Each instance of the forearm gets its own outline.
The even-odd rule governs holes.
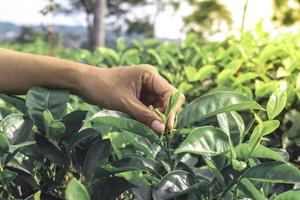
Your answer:
[[[80,90],[81,81],[81,77],[88,68],[92,68],[90,66],[74,62],[51,57],[30,54],[13,51],[0,48],[0,92],[8,93],[13,94],[23,94],[32,87],[37,85],[41,86],[59,88],[66,88],[76,93],[77,90]]]

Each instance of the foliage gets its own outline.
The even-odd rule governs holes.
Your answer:
[[[242,41],[231,37],[222,42],[207,43],[203,44],[198,41],[198,35],[191,34],[180,44],[165,42],[161,43],[153,39],[141,41],[133,40],[129,46],[123,38],[118,39],[116,49],[100,48],[92,52],[80,49],[76,50],[57,48],[56,53],[61,57],[97,66],[108,67],[146,63],[158,66],[159,72],[184,93],[188,103],[178,115],[176,129],[166,130],[162,136],[156,136],[151,129],[120,112],[102,110],[84,103],[79,99],[62,90],[51,90],[44,88],[33,88],[27,93],[26,98],[1,95],[0,110],[1,121],[0,126],[1,194],[4,198],[51,199],[73,199],[78,191],[83,199],[216,199],[295,199],[300,194],[296,187],[300,181],[300,172],[294,165],[298,166],[300,105],[300,79],[299,68],[300,64],[299,43],[300,33],[295,35],[287,34],[274,39],[264,32],[259,24],[255,32],[244,32]],[[39,40],[32,44],[7,44],[2,47],[34,53],[47,54],[46,45]],[[160,115],[165,122],[179,94],[173,96],[167,113]]]
[[[273,118],[281,112],[286,99],[279,98],[283,91],[271,95],[269,102],[278,101],[265,109],[250,98],[239,93],[227,91],[217,91],[197,98],[184,107],[179,114],[176,129],[166,131],[159,137],[151,129],[121,112],[102,110],[97,112],[90,110],[88,115],[86,111],[69,108],[69,91],[34,87],[28,91],[25,99],[1,94],[1,99],[10,107],[0,123],[1,176],[1,197],[11,199],[65,199],[69,200],[110,199],[149,199],[157,200],[178,198],[183,199],[238,199],[243,198],[262,199],[269,198],[273,199],[296,198],[300,191],[290,189],[300,181],[300,171],[287,160],[288,153],[281,149],[267,147],[259,143],[278,128],[279,122]],[[171,99],[165,118],[168,118],[180,96],[178,91]]]
[[[298,0],[274,0],[274,14],[273,19],[276,23],[280,25],[289,26],[297,23],[300,19],[300,13],[299,15],[300,7],[300,1]]]

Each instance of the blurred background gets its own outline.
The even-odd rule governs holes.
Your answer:
[[[132,39],[142,39],[154,37],[160,41],[171,40],[177,42],[181,41],[185,37],[186,33],[192,32],[196,32],[202,41],[221,41],[232,35],[237,35],[242,30],[252,30],[260,21],[265,30],[274,35],[284,32],[295,32],[299,30],[300,14],[300,0],[186,0],[25,0],[10,0],[1,2],[0,11],[0,43],[22,43],[31,42],[38,38],[47,42],[53,45],[58,45],[69,48],[84,48],[92,50],[101,46],[114,47],[118,37],[123,36],[128,42]]]

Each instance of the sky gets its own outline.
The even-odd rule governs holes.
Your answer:
[[[56,15],[54,18],[50,16],[44,18],[39,12],[46,4],[47,0],[2,0],[0,8],[0,21],[4,21],[11,22],[22,25],[39,24],[53,22],[54,24],[73,25],[85,25],[85,17],[83,13],[80,13],[76,15],[67,16],[61,15]],[[155,25],[155,36],[160,38],[177,39],[184,37],[182,30],[183,23],[182,20],[182,16],[189,14],[193,9],[187,5],[183,3],[180,9],[176,14],[170,9],[166,10],[159,15]],[[262,19],[265,21],[264,26],[267,30],[273,30],[273,25],[269,22],[272,15],[272,0],[249,0],[249,1],[245,25],[245,30],[253,29],[258,22]],[[225,4],[232,13],[233,21],[233,29],[239,29],[241,25],[242,14],[243,12],[243,7],[245,0],[219,0],[224,4]],[[57,0],[57,2],[63,3],[67,2],[67,0]]]

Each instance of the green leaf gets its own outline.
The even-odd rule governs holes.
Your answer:
[[[247,167],[247,163],[243,161],[235,160],[237,159],[232,159],[232,165],[235,170],[242,171],[243,170]]]
[[[278,86],[278,82],[276,81],[274,81],[264,82],[257,80],[255,82],[255,96],[259,98],[261,97],[265,97],[271,94],[272,94],[272,92],[277,90]]]
[[[65,116],[62,120],[62,121],[65,126],[65,130],[63,134],[62,133],[62,138],[67,139],[71,138],[72,137],[79,131],[83,124],[83,120],[85,120],[87,113],[87,111],[84,111],[79,110],[72,112]]]
[[[249,158],[259,158],[268,159],[272,159],[276,161],[285,162],[284,158],[282,157],[276,152],[271,149],[259,144],[253,151],[250,156],[250,149],[249,144],[243,143],[244,144],[239,144],[235,149],[236,155],[238,159],[241,159],[246,160]]]
[[[163,200],[172,199],[189,192],[193,190],[197,190],[197,192],[205,192],[208,184],[205,182],[198,182],[198,180],[193,175],[181,170],[178,170],[171,172],[164,176],[152,192],[153,200]]]
[[[291,190],[280,194],[273,199],[275,200],[298,200],[300,195],[300,190]]]
[[[85,187],[75,178],[74,177],[68,182],[65,193],[65,198],[68,200],[89,200],[90,198],[89,194]]]
[[[154,133],[152,129],[145,125],[137,121],[130,119],[118,117],[108,116],[104,116],[102,117],[96,117],[91,119],[92,122],[94,123],[98,123],[101,125],[108,125],[117,128],[121,130],[125,130],[130,132],[147,138],[148,139],[152,142],[156,142],[156,143],[160,144],[160,141],[158,136]]]
[[[241,74],[238,76],[234,83],[234,85],[244,84],[243,83],[245,82],[258,77],[261,76],[257,73],[253,72],[246,72],[248,73]]]
[[[8,140],[10,144],[18,144],[23,142],[27,140],[27,138],[31,135],[33,126],[33,121],[22,114],[11,114],[4,118],[1,122],[0,127]]]
[[[0,157],[2,156],[9,151],[9,143],[5,136],[1,133],[0,134]]]
[[[188,136],[181,144],[176,150],[175,153],[191,153],[199,155],[214,156],[216,155],[225,153],[230,150],[229,139],[227,135],[221,130],[217,128],[206,126],[207,127],[203,127],[197,128],[191,132]]]
[[[243,173],[242,178],[247,178],[252,180],[268,182],[275,183],[300,183],[300,171],[296,167],[289,163],[275,162],[267,162],[269,163],[264,163],[260,164],[248,169]]]
[[[103,164],[107,161],[109,156],[111,152],[111,145],[109,140],[99,140],[99,139],[95,141],[89,149],[85,157],[84,163],[83,170],[84,175],[90,180],[94,174],[95,170],[99,165]]]
[[[38,128],[44,131],[45,131],[44,119],[43,114],[44,111],[49,110],[53,116],[54,119],[61,119],[67,103],[69,99],[69,92],[65,90],[55,89],[57,90],[50,90],[45,88],[39,87],[33,87],[28,91],[26,99],[26,104],[30,116],[34,121]]]
[[[171,97],[169,102],[166,114],[168,120],[170,116],[170,115],[173,111],[173,110],[177,104],[179,99],[181,95],[181,92],[180,91],[176,91]]]
[[[133,188],[137,187],[123,178],[119,177],[107,177],[109,178],[98,179],[98,180],[94,185],[92,189],[92,199],[99,200],[115,200],[120,195],[124,192],[132,188]]]
[[[197,72],[196,68],[188,66],[184,67],[184,70],[187,78],[189,82],[192,82],[197,81],[197,77],[196,76]]]
[[[249,143],[250,153],[253,151],[260,142],[263,136],[264,136],[271,133],[276,130],[279,126],[279,121],[275,120],[270,120],[268,121],[264,121],[258,124],[253,131],[249,140]]]
[[[214,92],[203,96],[196,99],[186,106],[179,114],[178,120],[177,127],[181,128],[194,123],[199,122],[207,118],[223,112],[236,111],[251,109],[255,109],[264,110],[261,106],[251,99],[239,93],[224,91],[219,92]]]
[[[116,46],[118,51],[124,51],[126,48],[126,41],[124,37],[120,37],[118,38],[116,44],[117,42]]]
[[[50,111],[48,110],[47,110],[43,112],[44,122],[46,130],[46,135],[47,133],[48,139],[49,139],[55,142],[59,141],[59,139],[61,135],[65,130],[65,126],[64,125],[61,121],[57,120],[54,119]]]
[[[252,199],[259,200],[265,200],[265,198],[261,192],[257,190],[257,188],[253,185],[251,181],[247,179],[243,179],[240,181],[239,188],[240,190],[250,198]]]
[[[220,128],[229,136],[233,144],[234,145],[235,145],[239,144],[245,130],[245,125],[243,120],[240,115],[236,112],[232,111],[232,112],[221,113],[217,114],[218,123]]]
[[[97,136],[100,136],[100,133],[94,129],[90,128],[88,128],[83,130],[78,133],[77,133],[71,138],[70,139],[68,143],[68,149],[71,150],[79,144],[88,139],[89,138]]]
[[[275,91],[270,97],[267,104],[267,112],[269,119],[274,119],[284,108],[286,104],[287,100],[287,95],[286,91],[278,90],[279,91]]]
[[[0,180],[1,184],[7,185],[8,184],[12,182],[18,175],[16,172],[14,172],[7,170],[3,170],[5,171],[1,171],[0,174]]]
[[[138,151],[139,155],[142,151],[148,158],[150,158],[154,159],[153,145],[151,143],[147,138],[137,135],[127,131],[123,131],[119,132],[116,132],[110,133],[109,137],[111,140],[113,148],[124,148],[124,146],[130,145],[134,146],[136,151]]]
[[[202,81],[208,78],[214,73],[215,73],[217,68],[216,67],[215,65],[205,65],[201,67],[198,71],[196,75],[196,79],[200,81]]]
[[[156,173],[154,169],[155,166],[149,166],[149,162],[147,162],[141,158],[127,157],[129,158],[125,158],[117,160],[106,165],[103,165],[97,168],[95,172],[95,178],[100,177],[112,175],[119,173],[131,171],[141,171],[139,170],[149,171],[155,173]],[[144,162],[146,162],[146,166],[145,164]]]
[[[159,66],[162,66],[163,64],[163,62],[159,54],[156,50],[152,49],[147,49],[147,51],[146,52],[150,55],[156,60],[156,64]]]
[[[0,98],[6,102],[7,103],[11,105],[21,112],[26,115],[28,114],[27,108],[24,100],[20,98],[12,96],[9,96],[4,94],[0,94]]]
[[[35,135],[36,139],[36,143],[39,148],[45,157],[54,162],[55,162],[60,165],[66,164],[67,161],[65,156],[64,152],[60,149],[54,144],[50,141],[44,136],[40,134],[37,134]]]

